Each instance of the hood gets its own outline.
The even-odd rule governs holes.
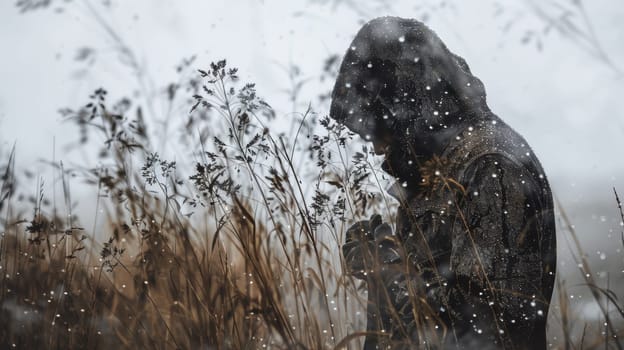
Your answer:
[[[428,158],[435,154],[453,138],[459,126],[475,122],[489,113],[483,83],[471,73],[469,67],[462,58],[450,52],[434,32],[417,20],[394,17],[382,17],[370,21],[361,28],[344,56],[332,94],[330,116],[367,140],[376,141],[383,140],[391,146],[384,169],[397,177],[414,177],[417,166],[423,158]],[[396,170],[399,166],[404,167],[409,163],[414,165],[403,171]]]

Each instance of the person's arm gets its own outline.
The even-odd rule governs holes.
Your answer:
[[[457,203],[459,207],[452,238],[451,267],[455,275],[455,286],[466,299],[460,313],[470,320],[469,324],[463,323],[475,340],[507,342],[520,349],[545,345],[545,324],[550,295],[542,295],[545,271],[543,252],[544,245],[554,233],[545,219],[553,210],[547,206],[551,202],[544,199],[551,194],[546,186],[539,184],[539,174],[531,174],[522,166],[502,156],[488,155],[480,158],[470,165],[463,180],[465,191],[463,198]]]

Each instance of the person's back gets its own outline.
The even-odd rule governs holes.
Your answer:
[[[375,143],[375,149],[387,156],[383,168],[398,179],[390,192],[401,204],[397,218],[396,235],[391,234],[378,218],[353,226],[343,251],[348,264],[356,270],[363,266],[373,266],[373,272],[365,276],[353,273],[358,277],[367,279],[369,292],[369,331],[384,331],[388,336],[369,336],[364,348],[374,348],[381,345],[410,348],[418,344],[427,347],[445,346],[491,348],[546,348],[545,323],[554,282],[556,249],[552,196],[541,166],[524,139],[492,113],[486,105],[483,84],[472,74],[464,61],[450,52],[432,31],[417,21],[388,17],[371,21],[361,29],[346,54],[332,96],[331,116],[365,138]],[[370,231],[368,238],[375,239],[373,261],[357,261],[365,258],[354,230]]]

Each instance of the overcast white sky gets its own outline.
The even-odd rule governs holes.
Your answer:
[[[288,106],[286,95],[281,92],[289,84],[281,66],[296,63],[306,77],[317,78],[324,58],[331,54],[344,52],[363,21],[379,15],[396,15],[419,18],[427,17],[427,21],[452,51],[464,57],[474,73],[484,82],[492,110],[525,136],[541,160],[556,195],[585,231],[584,240],[589,245],[615,227],[616,250],[619,222],[611,188],[616,185],[624,195],[624,76],[594,57],[578,43],[553,29],[547,34],[542,33],[547,23],[536,15],[534,4],[558,3],[569,7],[572,0],[535,1],[526,0],[498,6],[509,1],[446,1],[443,8],[440,0],[414,1],[388,1],[393,7],[376,6],[380,1],[361,2],[358,9],[328,1],[252,0],[221,1],[161,0],[113,1],[110,9],[102,9],[100,0],[91,0],[103,18],[113,26],[136,52],[157,85],[174,78],[174,67],[183,57],[199,54],[198,68],[222,57],[239,68],[245,80],[256,82],[260,93],[274,106]],[[0,146],[5,149],[16,141],[19,167],[30,167],[37,158],[52,158],[53,137],[58,146],[77,139],[73,128],[61,123],[57,111],[60,107],[81,105],[92,90],[102,85],[118,95],[128,93],[135,80],[118,62],[110,41],[86,10],[83,0],[73,0],[61,14],[49,9],[21,15],[15,8],[13,0],[0,1]],[[619,0],[593,0],[583,2],[598,42],[614,63],[624,70],[624,4]],[[76,49],[85,46],[95,48],[100,53],[93,69],[86,75],[77,76]],[[332,82],[311,84],[303,91],[302,102],[330,88]],[[524,44],[521,39],[531,30],[541,34],[543,49],[539,52],[534,41]],[[586,23],[577,11],[569,20],[582,26]],[[556,13],[555,7],[540,5],[542,9]],[[57,153],[57,160],[66,156],[62,153]]]

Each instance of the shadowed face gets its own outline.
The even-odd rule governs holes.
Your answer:
[[[374,140],[373,142],[374,152],[377,155],[381,155],[386,154],[389,150],[388,148],[390,147],[388,143],[382,142],[378,140]]]
[[[389,154],[392,148],[392,139],[389,133],[385,133],[369,139],[365,136],[360,135],[364,140],[368,142],[372,142],[373,146],[374,153],[377,155],[385,155]]]

